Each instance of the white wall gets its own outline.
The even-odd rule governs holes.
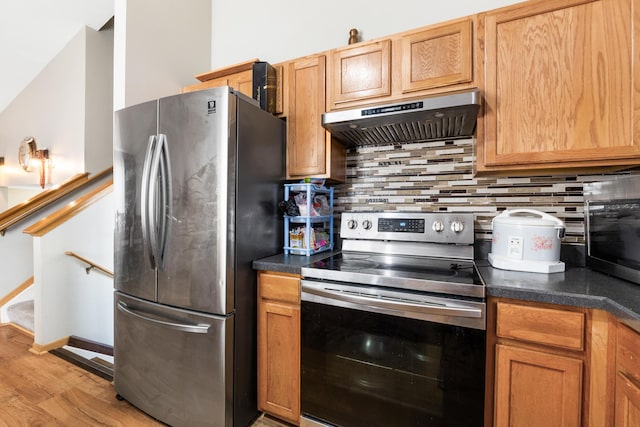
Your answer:
[[[28,173],[20,168],[18,161],[18,146],[25,137],[34,136],[39,148],[48,148],[56,163],[55,176],[48,177],[48,182],[61,182],[83,168],[84,150],[84,71],[85,31],[83,28],[43,70],[8,106],[0,115],[0,152],[5,154],[5,182],[0,183],[5,186],[21,186],[30,185],[35,187],[39,185],[39,167]]]
[[[347,45],[350,28],[358,29],[363,41],[388,35],[459,17],[516,3],[522,0],[450,0],[438,2],[419,0],[394,0],[390,2],[373,2],[369,0],[328,0],[313,3],[297,0],[282,0],[275,2],[265,2],[261,0],[240,0],[233,2],[226,0],[212,0],[212,57],[211,68],[215,69],[254,58],[275,63]]]
[[[160,97],[180,93],[183,86],[198,83],[193,76],[209,69],[210,64],[211,44],[211,0],[190,0],[186,2],[171,0],[115,0],[115,17],[114,110]]]
[[[3,298],[33,275],[32,237],[22,232],[23,227],[16,227],[8,229],[4,236],[0,236],[0,267],[2,271],[0,278],[0,298]]]
[[[100,172],[107,168],[112,166],[113,116],[113,102],[114,32],[113,28],[97,32],[87,31],[86,71],[85,110],[85,125],[84,140],[85,144],[84,171],[92,174]]]
[[[34,289],[34,342],[42,346],[71,335],[78,336],[113,346],[113,279],[93,270],[88,276],[85,271],[86,264],[66,255],[64,251],[71,251],[113,271],[113,248],[114,206],[113,193],[110,193],[68,221],[41,237],[33,237]]]
[[[48,148],[52,163],[47,169],[46,185],[58,184],[78,173],[86,171],[87,160],[95,169],[89,172],[97,172],[111,165],[111,155],[105,160],[105,145],[111,147],[112,112],[111,101],[113,48],[112,43],[112,33],[99,34],[85,26],[17,97],[0,113],[0,156],[5,156],[5,165],[0,173],[0,187],[29,186],[38,189],[40,181],[40,167],[35,167],[32,172],[27,173],[18,165],[18,146],[27,135],[35,138],[40,149]],[[108,103],[106,107],[95,105],[104,102]]]

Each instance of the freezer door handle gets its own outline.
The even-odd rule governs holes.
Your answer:
[[[128,315],[133,316],[142,320],[175,330],[183,332],[205,334],[209,332],[211,325],[203,324],[190,324],[180,323],[164,320],[162,320],[146,315],[139,311],[129,307],[120,300],[117,305],[117,309]]]
[[[156,135],[151,135],[149,138],[143,167],[143,171],[141,181],[141,192],[140,197],[141,217],[143,240],[147,248],[147,252],[149,257],[149,261],[151,268],[155,269],[156,267],[155,254],[154,254],[151,240],[153,235],[150,220],[150,207],[149,199],[151,174],[151,165],[157,141]]]

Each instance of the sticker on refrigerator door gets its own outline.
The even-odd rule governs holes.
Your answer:
[[[523,257],[523,236],[509,236],[507,244],[507,255],[509,258],[522,259]]]
[[[215,100],[211,100],[207,102],[207,114],[212,114],[216,112],[216,102]]]

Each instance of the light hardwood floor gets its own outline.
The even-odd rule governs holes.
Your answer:
[[[10,325],[0,325],[0,427],[33,426],[135,426],[165,426],[124,401],[118,401],[115,397],[115,392],[110,382],[51,354],[36,355],[28,351],[34,339],[22,331]],[[287,425],[266,417],[261,417],[251,427],[286,427]]]

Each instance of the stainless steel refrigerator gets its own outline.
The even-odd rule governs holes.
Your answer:
[[[284,122],[260,109],[252,99],[224,87],[163,98],[119,110],[115,114],[114,159],[114,190],[116,202],[115,253],[115,289],[114,385],[117,394],[156,419],[174,426],[246,426],[257,416],[256,349],[256,276],[251,266],[251,260],[280,252],[282,245],[282,222],[277,212],[284,175]]]

